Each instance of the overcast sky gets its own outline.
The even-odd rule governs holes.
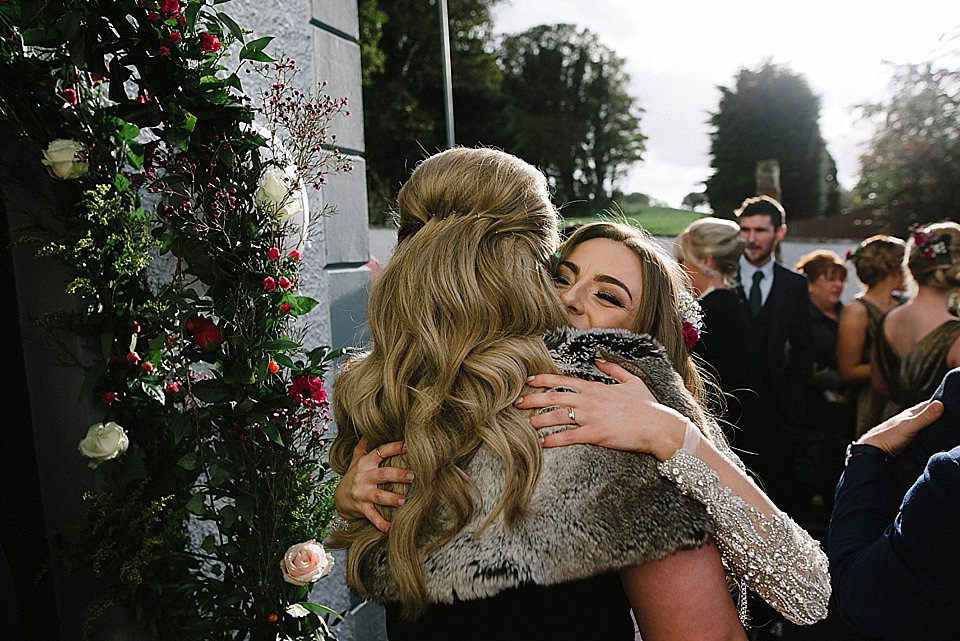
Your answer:
[[[960,0],[822,0],[763,2],[750,0],[506,0],[494,10],[496,31],[511,34],[544,23],[572,23],[597,33],[603,43],[625,59],[632,92],[643,109],[642,133],[648,137],[644,162],[638,163],[620,185],[626,193],[639,191],[678,207],[685,194],[703,189],[702,182],[710,175],[708,113],[716,110],[720,94],[716,86],[731,86],[740,68],[757,68],[767,58],[805,76],[813,91],[821,97],[821,131],[837,163],[841,186],[852,189],[859,171],[858,158],[872,128],[855,113],[854,105],[882,100],[888,93],[891,70],[885,63],[923,62],[960,47],[960,42],[945,39],[960,30]]]

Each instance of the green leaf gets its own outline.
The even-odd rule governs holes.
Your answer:
[[[270,62],[275,60],[262,51],[273,38],[272,36],[267,36],[250,41],[251,42],[245,44],[239,55],[240,60],[246,59],[263,62]]]
[[[232,388],[228,385],[219,380],[213,379],[208,380],[203,380],[193,384],[192,389],[194,395],[201,400],[210,403],[215,403],[222,402],[230,398],[232,394]]]
[[[198,516],[204,516],[207,510],[205,502],[207,497],[202,493],[199,493],[192,496],[185,506],[188,511]]]
[[[288,338],[284,337],[283,338],[272,340],[264,344],[263,349],[266,351],[280,351],[298,348],[302,345],[301,344]]]
[[[218,487],[231,477],[231,475],[227,469],[217,463],[213,463],[210,467],[209,476],[209,483],[215,487]]]
[[[269,439],[282,446],[284,445],[278,429],[274,424],[268,424],[263,427],[263,432]]]
[[[113,179],[113,186],[117,188],[117,191],[126,191],[128,187],[132,184],[129,179],[123,173],[117,172]]]
[[[238,90],[242,92],[243,90],[240,78],[235,72],[225,79],[225,84]]]
[[[291,304],[294,310],[297,315],[303,315],[309,313],[312,309],[318,305],[318,301],[308,296],[295,296]]]
[[[186,435],[190,433],[192,427],[189,415],[182,414],[175,417],[174,418],[171,423],[171,427],[174,433],[174,443],[179,444]]]
[[[238,510],[233,506],[228,505],[220,510],[220,520],[222,528],[227,531],[231,529],[237,521],[240,515]]]
[[[42,27],[28,28],[22,32],[22,37],[24,45],[29,46],[46,46],[54,44],[61,38],[59,30],[53,27],[48,28]]]
[[[165,401],[165,396],[164,391],[161,386],[153,383],[149,383],[145,381],[141,381],[140,386],[144,393],[150,398],[163,405]]]
[[[142,168],[143,164],[144,156],[141,145],[134,143],[129,143],[126,147],[126,154],[132,165],[137,169]]]
[[[115,117],[111,119],[118,128],[118,135],[122,141],[127,141],[135,140],[140,135],[140,128],[137,126],[122,119],[122,118]]]
[[[253,518],[255,507],[255,501],[253,497],[249,495],[241,495],[236,498],[235,505],[239,514],[248,525],[253,525]]]
[[[302,602],[298,604],[312,612],[318,614],[330,614],[334,616],[339,620],[343,620],[343,616],[337,612],[327,607],[321,605],[308,602]]]
[[[282,353],[278,353],[273,355],[274,360],[279,364],[289,369],[296,369],[296,366],[294,362],[288,355]]]
[[[215,536],[209,533],[204,539],[200,547],[209,554],[215,554],[217,548]]]
[[[195,452],[189,452],[178,460],[177,465],[182,468],[188,470],[195,470],[197,466],[197,458]]]
[[[242,42],[244,41],[243,31],[235,21],[228,15],[222,12],[219,12],[215,15],[220,19],[222,23],[226,25],[233,37]]]
[[[182,125],[183,129],[191,133],[194,131],[197,120],[197,117],[188,111],[183,110],[184,120]]]

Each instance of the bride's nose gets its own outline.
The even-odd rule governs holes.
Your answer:
[[[583,313],[582,297],[580,292],[580,288],[575,285],[573,285],[560,293],[560,298],[569,314],[574,315],[578,315]]]

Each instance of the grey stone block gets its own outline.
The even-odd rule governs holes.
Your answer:
[[[369,341],[369,334],[366,322],[367,301],[369,295],[370,273],[366,265],[359,267],[327,270],[331,335],[331,343],[333,347],[356,346],[363,345]]]
[[[360,49],[358,44],[314,26],[313,33],[313,74],[317,82],[328,81],[326,90],[332,97],[347,97],[351,116],[337,120],[330,129],[337,135],[336,145],[344,149],[362,152],[364,148],[360,54]]]
[[[367,198],[365,178],[365,160],[353,156],[354,168],[352,172],[330,176],[320,194],[324,204],[335,208],[335,213],[324,217],[321,222],[324,230],[326,253],[326,265],[349,264],[355,265],[366,263],[370,256],[367,217]]]
[[[327,0],[312,0],[311,14],[313,22],[322,24],[327,27],[345,34],[355,40],[359,38],[358,9],[356,2],[331,2]]]

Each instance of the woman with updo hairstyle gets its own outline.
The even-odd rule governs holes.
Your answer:
[[[542,173],[516,157],[489,149],[450,149],[418,165],[398,197],[400,243],[372,290],[369,311],[372,349],[345,366],[336,383],[333,402],[338,431],[330,455],[331,466],[344,476],[335,496],[340,519],[330,544],[348,549],[347,582],[357,594],[385,604],[389,639],[564,639],[632,640],[631,606],[647,641],[744,641],[746,636],[729,593],[724,568],[795,622],[811,623],[825,617],[830,585],[826,559],[817,543],[754,485],[697,399],[703,386],[685,347],[683,313],[691,313],[678,266],[644,234],[615,224],[586,225],[557,252],[557,217]],[[641,328],[664,341],[632,332]]]
[[[855,432],[858,437],[884,419],[883,412],[887,398],[870,386],[870,367],[871,355],[884,315],[902,302],[901,298],[904,287],[904,241],[891,236],[877,235],[865,240],[847,253],[847,260],[853,263],[858,278],[865,288],[844,307],[840,316],[837,340],[837,364],[840,375],[851,386],[851,393],[856,404]]]
[[[871,370],[873,387],[889,395],[885,414],[890,415],[931,397],[948,371],[960,365],[960,319],[950,312],[950,297],[960,285],[960,225],[951,221],[915,227],[906,245],[907,267],[916,285],[916,294],[910,301],[889,311],[884,318],[881,331],[876,343],[875,360],[876,367]]]
[[[756,433],[755,426],[758,412],[753,373],[755,369],[747,361],[747,352],[744,348],[750,341],[750,319],[736,291],[739,261],[745,246],[738,225],[732,221],[707,216],[693,222],[675,239],[673,247],[676,260],[688,272],[690,289],[702,308],[704,331],[692,351],[715,380],[724,397],[720,399],[711,399],[711,408],[724,419],[725,424],[739,428],[726,430],[734,446],[745,453],[758,451],[758,445],[747,440]],[[745,463],[752,467],[753,462],[746,453]]]

